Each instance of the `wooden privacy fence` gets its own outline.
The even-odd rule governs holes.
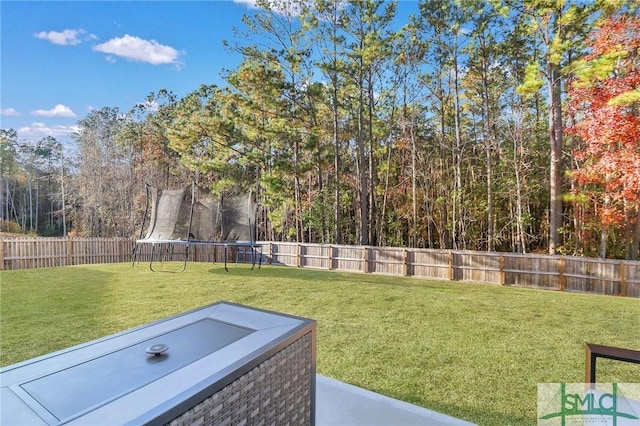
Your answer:
[[[321,269],[461,281],[495,283],[495,284],[632,297],[640,297],[640,262],[550,255],[379,247],[331,245],[273,242],[263,242],[261,263]],[[91,238],[10,238],[0,240],[0,269],[21,269],[103,263],[131,262],[135,240]],[[188,260],[198,262],[224,262],[224,250],[222,246],[190,246]],[[229,262],[252,262],[252,251],[242,248],[230,248]],[[139,262],[148,262],[150,254],[150,245],[143,245]],[[175,246],[174,260],[184,259],[184,245]]]
[[[133,241],[125,239],[79,238],[10,238],[8,239],[0,239],[0,269],[24,269],[65,266],[88,264],[125,262],[131,259],[131,251],[133,247]]]
[[[24,269],[91,264],[133,262],[133,250],[135,246],[135,239],[83,238],[8,238],[0,240],[0,270]],[[188,256],[188,261],[203,262],[224,261],[224,246],[214,246],[198,245],[192,244],[189,249]],[[165,256],[177,260],[184,260],[185,246],[181,244],[170,247],[166,244],[157,244],[156,251],[156,258],[170,249],[172,254]],[[251,262],[251,250],[247,247],[229,247],[228,260],[243,262]],[[141,244],[140,248],[139,263],[150,262],[152,248],[151,244]]]
[[[402,276],[473,282],[480,282],[557,290],[632,297],[640,297],[640,262],[550,255],[401,248],[358,246],[342,246],[273,242],[264,244],[263,251],[266,263],[281,264],[290,266]]]

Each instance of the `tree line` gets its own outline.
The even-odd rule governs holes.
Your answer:
[[[259,239],[325,243],[525,252],[536,251],[591,256],[637,258],[640,235],[640,79],[640,20],[635,2],[619,0],[578,1],[548,0],[418,0],[415,13],[405,22],[398,22],[396,2],[377,0],[263,0],[255,13],[248,14],[225,45],[244,59],[236,69],[224,70],[225,87],[203,84],[182,98],[163,88],[149,95],[147,101],[124,113],[113,106],[93,111],[78,122],[75,155],[66,155],[53,137],[36,142],[19,142],[13,130],[2,130],[0,152],[2,227],[48,234],[133,237],[139,230],[145,203],[144,182],[167,188],[196,182],[202,191],[217,193],[255,192],[260,204]]]

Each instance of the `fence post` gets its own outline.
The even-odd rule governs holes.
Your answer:
[[[1,237],[0,240],[0,270],[4,270],[4,241]]]
[[[365,246],[363,246],[362,264],[363,272],[366,273],[368,272],[368,248]]]
[[[623,297],[627,297],[627,290],[626,273],[625,266],[624,262],[620,262],[620,286],[619,295]]]
[[[404,272],[404,276],[409,276],[409,251],[408,249],[404,249],[403,252],[403,258]]]
[[[447,269],[448,271],[449,277],[449,281],[453,281],[453,280],[455,277],[453,269],[453,250],[450,250],[449,253],[448,264],[449,264]]]
[[[329,245],[328,248],[328,268],[329,270],[333,270],[333,246]]]
[[[73,248],[72,239],[69,237],[67,237],[67,254],[66,265],[68,266],[73,265]]]
[[[504,286],[506,282],[506,275],[504,269],[505,263],[505,259],[503,254],[500,254],[499,259],[499,275],[500,285]]]
[[[566,285],[566,280],[565,271],[566,265],[565,260],[563,257],[559,257],[558,260],[559,286],[559,290],[561,291],[565,291]]]
[[[302,265],[302,257],[301,259],[302,253],[301,245],[299,242],[296,246],[297,258],[296,265],[299,269]]]

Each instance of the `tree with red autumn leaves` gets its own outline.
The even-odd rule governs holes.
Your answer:
[[[640,240],[640,17],[622,14],[606,19],[598,30],[592,34],[588,41],[590,52],[579,64],[576,74],[569,87],[568,111],[575,119],[575,123],[567,128],[568,133],[577,137],[578,143],[574,153],[577,167],[573,175],[576,184],[573,200],[591,214],[600,230],[600,256],[605,257],[612,230],[617,230],[618,241],[622,238],[626,257],[636,259],[638,255],[638,244]]]

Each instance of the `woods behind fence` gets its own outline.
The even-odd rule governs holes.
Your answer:
[[[535,254],[524,254],[361,246],[326,245],[276,242],[262,242],[262,250],[255,252],[248,247],[228,247],[227,260],[231,262],[253,262],[252,256],[261,256],[261,263],[309,268],[461,281],[479,282],[567,291],[631,297],[640,297],[640,262]],[[126,239],[82,238],[9,238],[0,240],[0,269],[9,270],[90,264],[131,262],[135,241]],[[192,245],[188,251],[188,260],[195,262],[224,262],[225,251],[222,246]],[[173,260],[184,259],[185,245],[178,245],[173,248]],[[141,252],[140,262],[149,262],[151,245],[144,245]],[[160,247],[160,251],[165,251],[166,247]]]

